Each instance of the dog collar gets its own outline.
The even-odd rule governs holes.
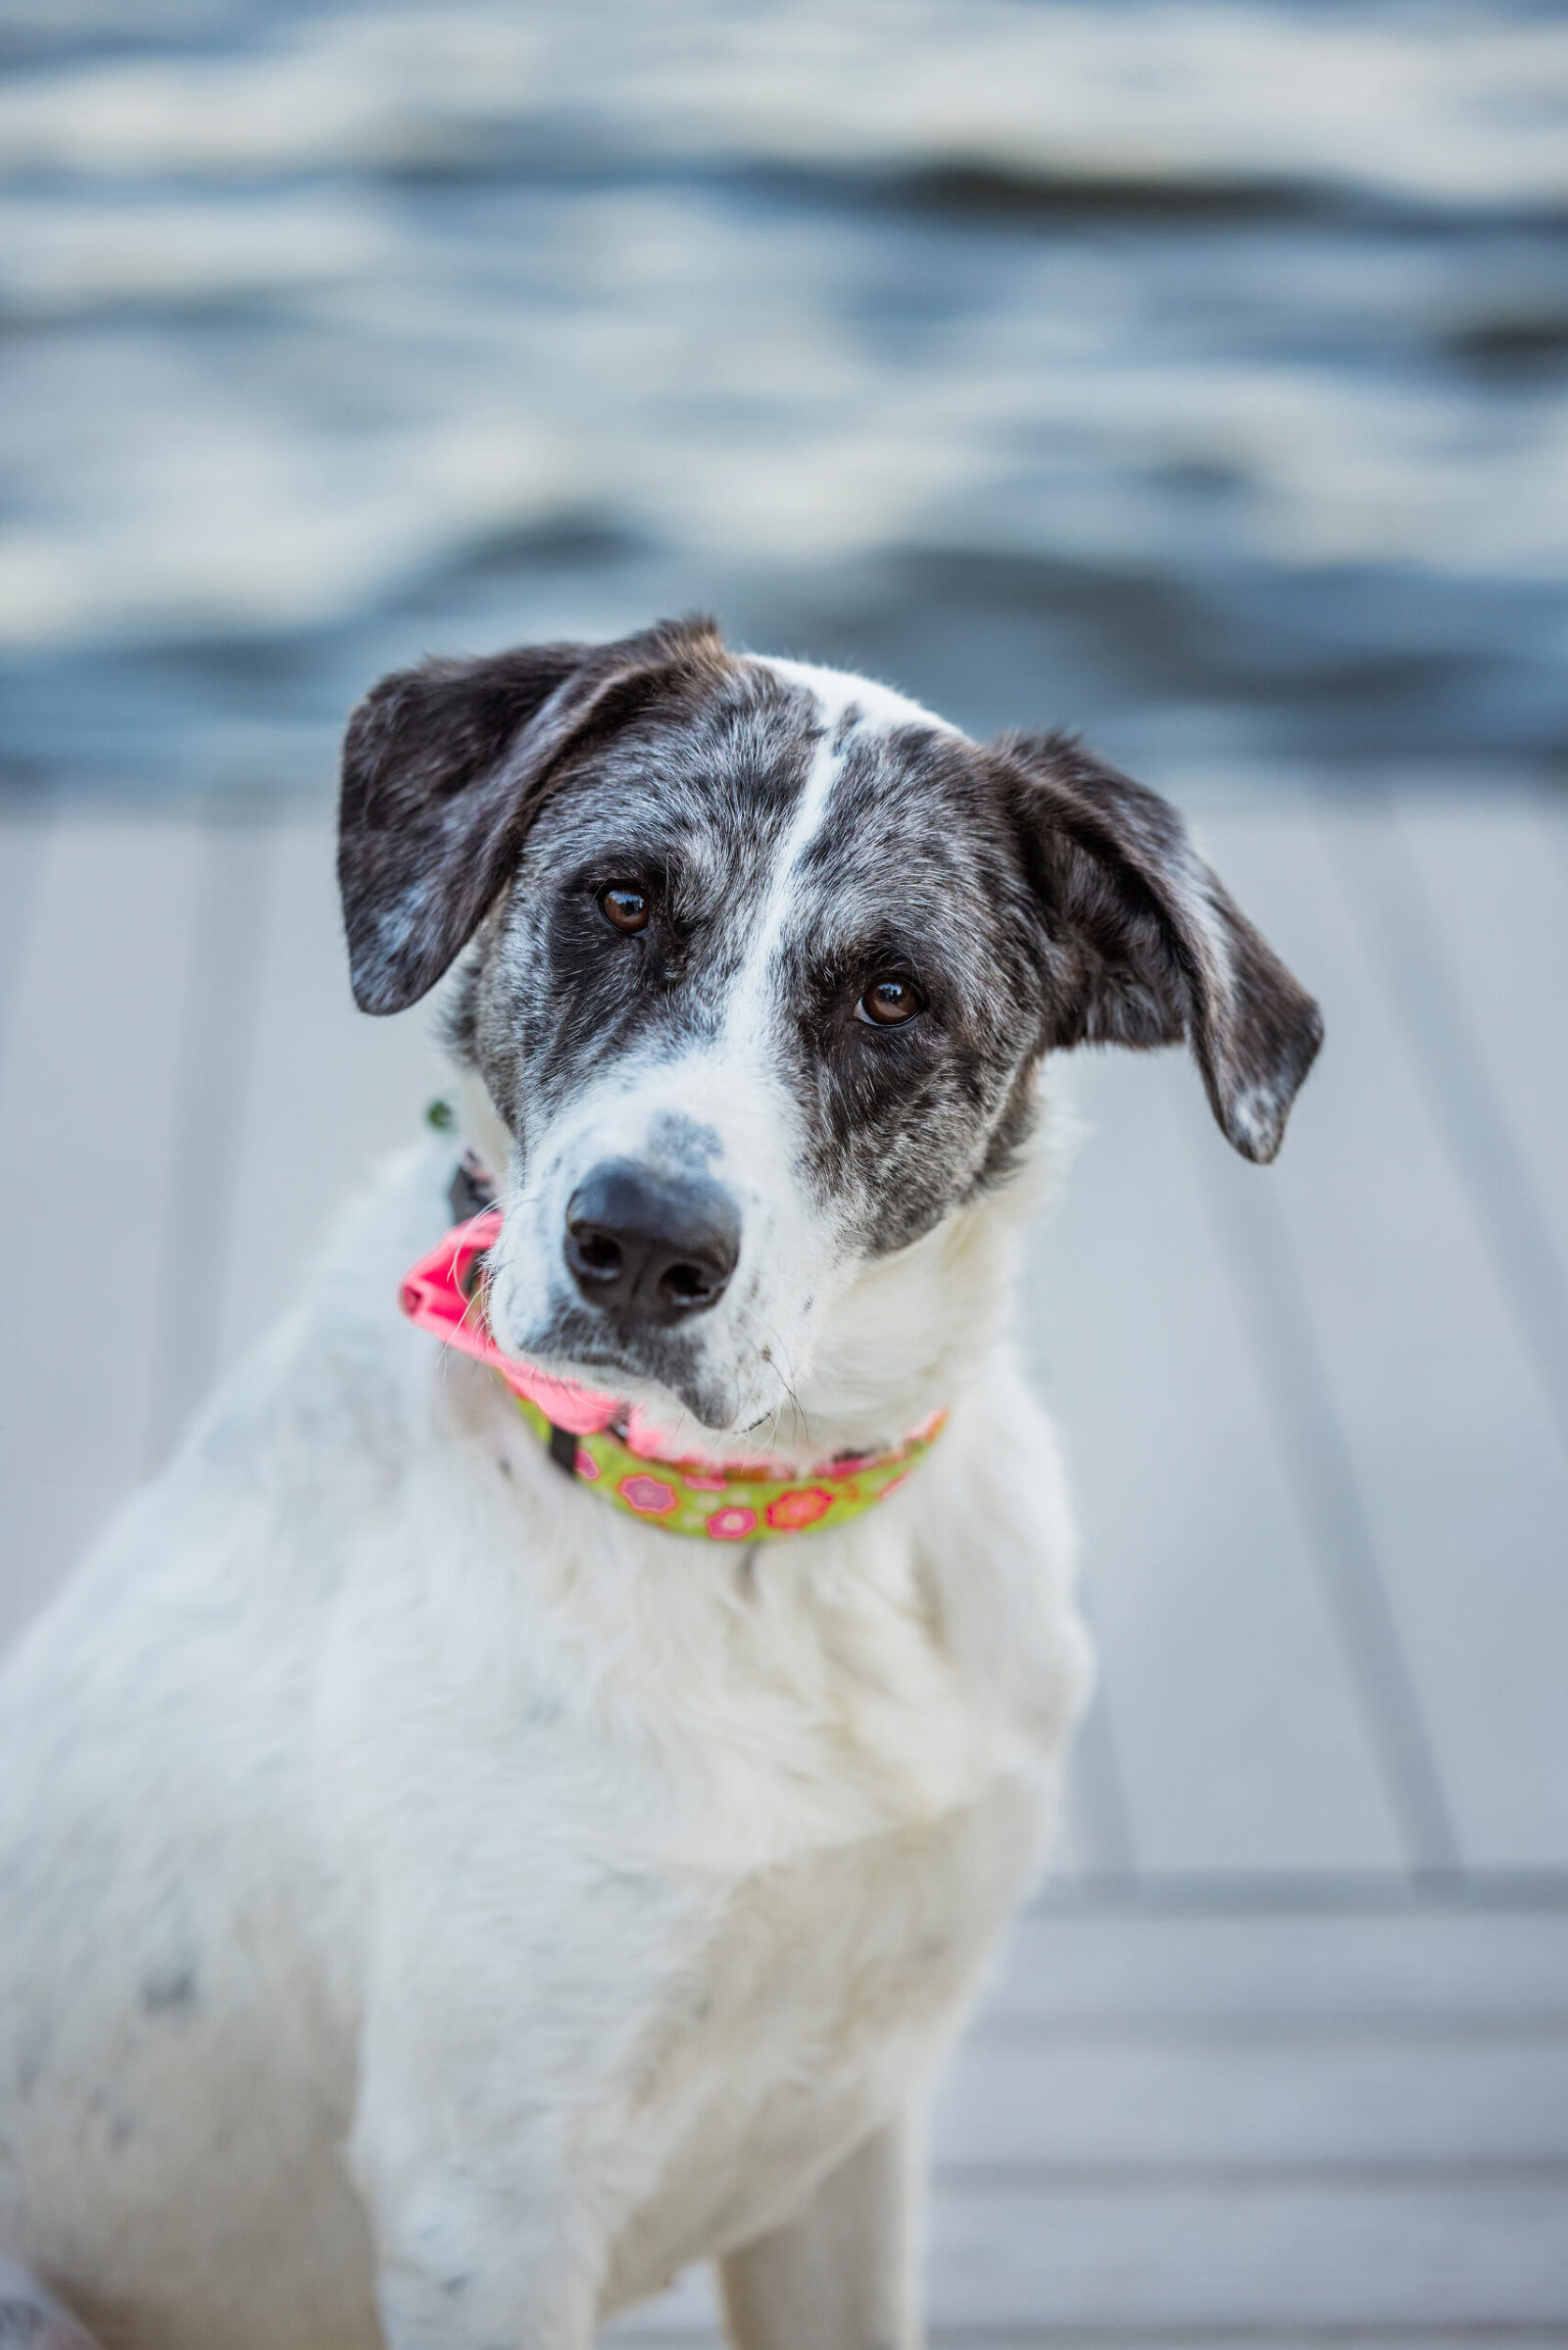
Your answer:
[[[486,1207],[454,1227],[405,1277],[401,1291],[402,1309],[416,1324],[492,1369],[558,1466],[627,1515],[686,1537],[728,1542],[761,1542],[846,1524],[897,1492],[939,1434],[947,1413],[934,1413],[893,1452],[839,1457],[807,1476],[783,1474],[769,1461],[710,1462],[691,1455],[672,1460],[662,1455],[641,1412],[618,1399],[553,1377],[501,1351],[489,1331],[479,1280],[480,1261],[500,1235],[501,1213]]]

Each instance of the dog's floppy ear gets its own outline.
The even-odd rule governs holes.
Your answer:
[[[1279,1150],[1288,1112],[1322,1042],[1319,1008],[1250,924],[1193,847],[1177,812],[1163,800],[1114,770],[1070,737],[1004,736],[989,748],[1019,830],[1025,863],[1042,910],[1044,962],[1049,1002],[1047,1045],[1114,1042],[1142,1048],[1189,1041],[1221,1130],[1245,1157],[1266,1163]]]
[[[556,643],[470,660],[437,660],[382,679],[354,710],[344,744],[339,813],[338,871],[355,999],[363,1011],[391,1014],[416,1002],[443,974],[473,934],[510,876],[530,822],[564,758],[722,663],[723,644],[710,621],[667,622],[610,645]]]

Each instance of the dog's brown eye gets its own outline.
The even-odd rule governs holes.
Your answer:
[[[869,985],[855,1008],[857,1018],[869,1024],[885,1026],[898,1025],[910,1019],[921,1007],[921,999],[910,982],[893,975],[882,975]]]
[[[600,893],[599,902],[601,909],[613,927],[625,934],[635,933],[647,927],[651,910],[648,899],[644,892],[630,885],[612,884]]]

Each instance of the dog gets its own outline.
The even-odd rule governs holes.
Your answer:
[[[1090,1671],[1057,1451],[1004,1336],[1015,1247],[1063,1129],[1043,1066],[1078,1045],[1190,1046],[1223,1135],[1249,1159],[1269,1160],[1321,1038],[1317,1009],[1200,860],[1171,808],[1061,734],[980,743],[862,677],[729,652],[712,624],[692,619],[596,647],[569,642],[426,665],[383,680],[353,714],[343,757],[339,865],[353,990],[367,1013],[396,1013],[439,987],[457,1130],[411,1147],[348,1213],[295,1310],[239,1371],[8,1662],[0,1703],[0,2242],[119,2350],[587,2350],[599,2322],[710,2259],[741,2350],[911,2350],[918,2342],[919,2132],[925,2089],[1045,1852]]]

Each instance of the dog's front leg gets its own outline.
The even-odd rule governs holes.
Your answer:
[[[415,2102],[408,2080],[382,2065],[367,2084],[356,2126],[352,2163],[368,2205],[374,2240],[377,2307],[387,2350],[591,2350],[603,2265],[601,2239],[572,2181],[557,2129],[504,2100],[499,2107],[455,2066],[456,2093]]]
[[[902,2121],[873,2136],[829,2175],[795,2220],[728,2256],[721,2265],[722,2297],[736,2350],[918,2350],[923,2337],[919,2312],[919,2161],[916,2130]]]
[[[537,2202],[523,2208],[476,2195],[461,2174],[427,2178],[406,2204],[399,2223],[377,2216],[376,2301],[387,2350],[592,2350],[598,2288],[597,2265],[583,2258],[568,2221],[551,2220]]]

